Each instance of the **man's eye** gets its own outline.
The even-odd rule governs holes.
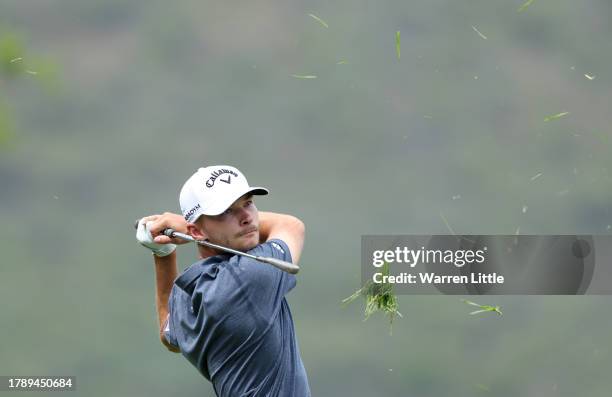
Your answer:
[[[253,202],[252,200],[248,200],[245,204],[247,205],[245,206],[250,206],[254,203]]]
[[[226,210],[221,214],[226,215],[231,213],[231,209],[228,209]]]

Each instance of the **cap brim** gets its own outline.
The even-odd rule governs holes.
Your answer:
[[[269,192],[266,188],[260,187],[253,187],[246,193],[251,193],[254,195],[265,195],[269,194]]]
[[[270,193],[266,188],[260,187],[249,187],[246,191],[240,192],[229,198],[228,201],[221,206],[214,208],[212,208],[206,211],[202,211],[202,214],[210,216],[214,216],[222,214],[226,210],[237,200],[241,197],[247,194],[260,195],[266,195]]]

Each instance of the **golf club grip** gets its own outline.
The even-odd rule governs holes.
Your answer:
[[[271,257],[257,257],[257,260],[271,265],[276,267],[281,270],[291,274],[297,274],[300,269],[298,265]]]

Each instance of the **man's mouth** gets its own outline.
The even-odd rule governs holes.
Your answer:
[[[245,236],[249,234],[257,231],[259,229],[256,227],[252,227],[254,228],[250,228],[243,232],[239,235],[240,237]]]

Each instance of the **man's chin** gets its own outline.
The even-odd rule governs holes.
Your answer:
[[[240,245],[240,248],[236,248],[242,251],[247,251],[252,249],[256,247],[259,243],[259,233],[257,230],[257,232],[244,235],[239,238],[236,245]]]

